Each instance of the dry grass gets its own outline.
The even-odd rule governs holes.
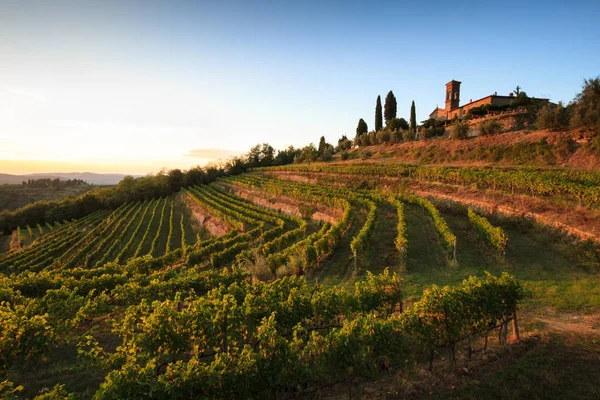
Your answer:
[[[423,141],[408,142],[392,145],[379,145],[349,150],[349,163],[353,162],[426,163],[461,166],[492,165],[509,165],[563,166],[595,171],[600,170],[600,156],[590,141],[594,133],[576,131],[552,132],[544,130],[536,131],[522,130],[495,135],[477,137],[465,140],[454,140],[446,138],[436,138]],[[342,162],[336,156],[335,162]]]

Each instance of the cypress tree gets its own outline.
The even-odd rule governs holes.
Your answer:
[[[377,100],[375,114],[375,131],[377,131],[381,130],[383,126],[382,110],[381,99],[378,95]]]
[[[384,111],[384,115],[386,122],[394,118],[396,118],[397,114],[397,102],[395,97],[392,91],[390,90],[386,97]]]
[[[368,132],[368,127],[366,122],[361,118],[358,123],[356,130],[356,135],[357,137]]]
[[[414,99],[412,102],[410,114],[410,130],[412,133],[416,133],[417,124],[416,123],[416,113]]]

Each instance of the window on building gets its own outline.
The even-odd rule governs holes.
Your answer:
[[[458,100],[458,92],[454,92],[454,100]]]

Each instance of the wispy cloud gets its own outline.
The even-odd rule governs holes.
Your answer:
[[[214,148],[209,149],[193,149],[183,155],[190,157],[206,159],[221,159],[240,155],[244,152],[237,150],[233,150]]]
[[[27,88],[3,87],[1,87],[1,91],[2,90],[11,95],[33,99],[45,104],[48,102],[48,98],[43,91],[29,89]]]

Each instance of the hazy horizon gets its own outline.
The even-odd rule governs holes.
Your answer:
[[[74,170],[142,175],[165,168],[185,168],[246,152],[254,144],[268,142],[277,149],[317,142],[322,135],[333,145],[343,135],[353,138],[358,119],[363,117],[372,130],[375,99],[393,89],[397,99],[399,117],[408,118],[411,101],[416,101],[417,119],[422,122],[435,107],[444,103],[444,84],[452,79],[462,80],[461,104],[495,93],[508,95],[518,85],[531,96],[569,102],[580,89],[583,79],[599,75],[600,54],[597,41],[600,36],[600,4],[596,2],[502,2],[402,4],[395,2],[232,2],[88,1],[8,1],[0,3],[0,173],[17,174]]]

